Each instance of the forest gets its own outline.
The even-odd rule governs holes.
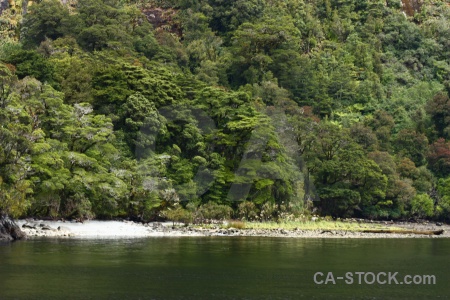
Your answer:
[[[389,220],[427,219],[449,221],[450,214],[450,1],[345,0],[45,0],[26,2],[15,0],[0,6],[0,210],[16,217],[103,219],[122,218],[145,221],[163,219],[193,222],[209,219],[280,220],[314,215]]]

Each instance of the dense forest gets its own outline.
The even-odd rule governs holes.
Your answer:
[[[342,0],[84,0],[72,1],[0,1],[0,210],[16,217],[34,216],[57,218],[106,218],[127,217],[142,221],[163,218],[189,221],[214,218],[236,218],[250,220],[293,219],[314,214],[335,217],[356,217],[374,219],[396,219],[425,218],[448,221],[450,216],[450,1]]]

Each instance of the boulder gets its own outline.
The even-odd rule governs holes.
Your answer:
[[[23,224],[22,227],[23,228],[36,229],[37,225],[38,224],[32,223],[26,222],[28,223]]]
[[[49,226],[49,225],[45,225],[40,228],[43,230],[50,230],[54,231],[55,229]]]
[[[8,241],[25,239],[26,235],[14,221],[6,215],[1,214],[3,215],[0,215],[0,241]]]
[[[70,232],[71,231],[68,227],[60,226],[57,228],[59,231]]]

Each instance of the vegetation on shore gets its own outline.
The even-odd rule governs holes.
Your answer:
[[[74,1],[40,0],[28,6],[14,0],[0,15],[0,210],[15,217],[112,218],[191,220],[232,218],[249,221],[289,221],[304,215],[385,219],[425,218],[448,221],[450,217],[450,72],[449,34],[450,8],[448,1],[429,0],[404,10],[400,1],[357,0],[231,0],[82,0]]]
[[[334,221],[330,221],[322,220],[320,221],[296,221],[274,222],[249,222],[245,223],[245,228],[252,229],[275,229],[296,230],[294,229],[303,230],[331,230],[354,231],[363,231],[369,229],[376,229],[381,230],[386,229],[391,229],[392,227],[381,224],[373,223],[344,222]],[[400,230],[402,228],[394,228]]]

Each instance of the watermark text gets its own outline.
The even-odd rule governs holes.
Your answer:
[[[387,285],[396,285],[400,284],[411,285],[436,285],[436,275],[401,275],[397,272],[347,272],[342,276],[335,275],[333,272],[316,272],[313,277],[314,283],[320,285],[334,284],[342,283],[350,285],[355,284],[363,284],[370,285],[374,284]]]

